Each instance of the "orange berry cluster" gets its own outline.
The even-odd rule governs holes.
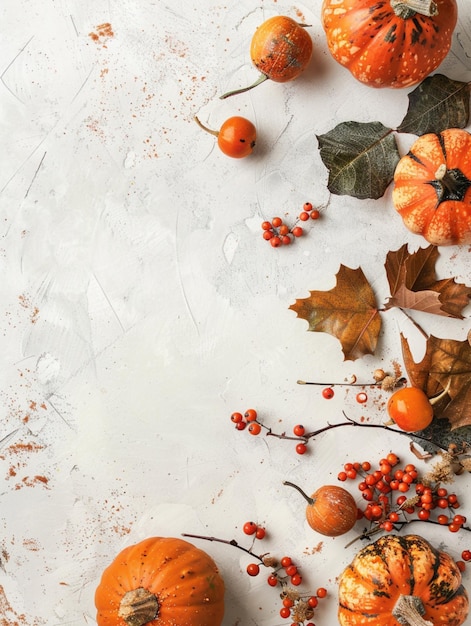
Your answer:
[[[360,512],[364,518],[386,532],[390,532],[412,521],[428,521],[446,526],[450,532],[457,532],[466,524],[466,516],[454,513],[460,506],[458,496],[439,484],[434,484],[427,480],[423,480],[414,464],[410,463],[401,468],[399,466],[400,461],[398,456],[392,452],[380,460],[377,467],[373,468],[369,461],[345,463],[338,475],[338,480],[343,481],[359,479],[358,487],[367,506]]]
[[[263,221],[261,225],[263,232],[263,238],[270,243],[271,247],[277,247],[291,244],[295,238],[303,236],[305,232],[303,227],[299,225],[299,222],[306,222],[311,219],[316,221],[320,216],[320,211],[314,208],[311,202],[307,202],[303,204],[303,209],[299,215],[297,221],[293,227],[288,226],[281,217],[275,217],[270,221]]]

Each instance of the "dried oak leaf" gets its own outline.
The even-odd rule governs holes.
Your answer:
[[[396,307],[415,310],[450,317],[463,319],[462,311],[469,303],[471,296],[471,288],[463,284],[457,283],[455,278],[450,278],[438,280],[436,276],[435,267],[439,254],[438,248],[431,245],[425,248],[421,248],[410,254],[406,243],[399,250],[387,252],[385,267],[391,295],[385,305],[385,309]]]
[[[418,364],[414,360],[407,340],[401,334],[401,340],[404,364],[411,383],[423,389],[429,398],[441,391],[448,390],[442,400],[434,406],[435,417],[448,419],[451,431],[471,424],[471,346],[468,339],[462,341],[438,338],[432,335],[427,338],[425,355]]]
[[[308,331],[329,333],[339,340],[346,360],[355,360],[367,354],[374,354],[381,327],[381,319],[378,310],[374,293],[361,268],[352,269],[341,264],[336,277],[336,286],[328,291],[311,291],[309,297],[298,300],[288,308],[296,312],[298,317],[306,320],[309,325]]]

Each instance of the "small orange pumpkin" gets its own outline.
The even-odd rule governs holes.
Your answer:
[[[252,37],[250,48],[250,55],[252,62],[261,73],[258,79],[250,86],[228,92],[222,95],[221,99],[250,90],[268,79],[281,83],[292,81],[304,71],[311,59],[313,48],[312,40],[304,25],[300,24],[290,17],[284,16],[275,16],[268,19],[259,26]]]
[[[206,132],[215,136],[220,150],[226,155],[233,158],[243,158],[251,154],[256,144],[256,129],[253,123],[249,120],[240,116],[233,116],[229,118],[223,123],[218,131],[209,128],[202,123],[196,115],[195,120],[199,126]]]
[[[322,19],[329,49],[335,60],[348,69],[356,79],[372,87],[385,87],[400,88],[417,84],[438,67],[450,49],[453,31],[457,21],[457,9],[456,0],[323,0]]]
[[[350,492],[340,486],[332,485],[326,485],[319,487],[310,497],[297,485],[285,480],[283,484],[294,488],[300,493],[307,502],[306,511],[306,519],[310,527],[317,532],[325,536],[334,537],[344,534],[352,529],[357,520],[358,508],[353,497]]]
[[[471,134],[463,129],[449,129],[437,134],[431,133],[420,136],[405,156],[401,158],[395,170],[392,200],[395,207],[403,219],[405,226],[414,233],[421,235],[430,243],[439,246],[471,243]]]
[[[341,626],[399,626],[406,624],[413,626],[459,626],[465,622],[469,609],[468,595],[462,583],[461,572],[453,559],[446,553],[436,549],[422,537],[415,535],[386,535],[360,550],[340,576],[338,589],[339,599],[338,617]]]
[[[98,626],[220,626],[224,613],[224,584],[217,567],[211,557],[188,542],[177,538],[152,537],[132,546],[125,548],[104,571],[95,594]]]

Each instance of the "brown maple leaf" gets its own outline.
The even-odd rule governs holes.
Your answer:
[[[424,290],[417,292],[410,290],[402,283],[398,288],[394,295],[389,298],[385,306],[386,310],[394,307],[425,312],[440,315],[445,315],[438,293],[432,290]]]
[[[289,308],[297,313],[298,317],[306,320],[309,325],[308,331],[329,333],[339,340],[346,360],[355,360],[367,354],[374,354],[381,327],[381,319],[378,310],[374,293],[361,268],[353,269],[341,265],[336,277],[336,286],[328,291],[310,291],[310,296],[303,299],[298,299]]]
[[[431,398],[441,391],[446,390],[445,400],[434,406],[436,418],[445,418],[449,421],[451,430],[471,425],[471,346],[469,340],[460,341],[449,339],[443,339],[432,336],[428,337],[425,354],[422,360],[416,364],[414,360],[407,340],[401,334],[401,339],[404,362],[409,378],[412,384],[421,388]]]
[[[462,311],[469,303],[471,296],[471,288],[467,286],[456,282],[455,278],[438,280],[436,276],[435,267],[439,254],[438,248],[431,245],[425,248],[418,249],[415,253],[409,253],[407,243],[398,250],[387,254],[385,267],[391,295],[385,305],[386,310],[396,307],[421,311],[439,315],[463,319]]]

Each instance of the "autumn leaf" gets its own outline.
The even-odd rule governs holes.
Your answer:
[[[395,307],[412,310],[415,310],[439,315],[443,315],[444,313],[441,307],[441,304],[438,293],[431,290],[425,290],[417,292],[407,289],[404,284],[401,284],[393,296],[389,298],[385,306],[385,309],[389,309]]]
[[[469,110],[470,88],[469,83],[453,80],[441,74],[437,74],[425,78],[409,95],[409,107],[406,115],[396,131],[421,135],[432,132],[437,133],[449,128],[465,128],[469,120]]]
[[[411,384],[419,387],[424,390],[428,397],[433,397],[439,392],[445,390],[446,394],[443,402],[434,406],[436,418],[447,418],[452,430],[471,425],[471,345],[468,339],[461,341],[450,339],[443,339],[432,336],[428,337],[425,354],[421,361],[417,363],[414,360],[407,340],[401,334],[401,340],[404,362]]]
[[[437,279],[435,267],[439,256],[438,248],[431,245],[425,248],[421,248],[410,254],[406,243],[399,250],[387,252],[385,267],[391,295],[385,305],[386,310],[396,307],[420,311],[445,316],[463,319],[462,311],[469,303],[471,296],[471,288],[467,286],[456,282],[455,278]]]
[[[348,195],[361,199],[369,198],[376,199],[382,197],[393,178],[395,168],[400,158],[395,137],[392,130],[379,122],[361,123],[351,121],[341,123],[327,133],[317,136],[322,161],[329,171],[328,187],[331,192],[338,195]]]
[[[336,277],[336,286],[328,291],[311,291],[309,297],[298,300],[288,308],[296,312],[298,317],[306,320],[309,325],[308,331],[329,333],[339,340],[346,360],[354,360],[367,354],[374,354],[381,327],[381,320],[378,310],[374,293],[361,268],[353,269],[341,265]]]

